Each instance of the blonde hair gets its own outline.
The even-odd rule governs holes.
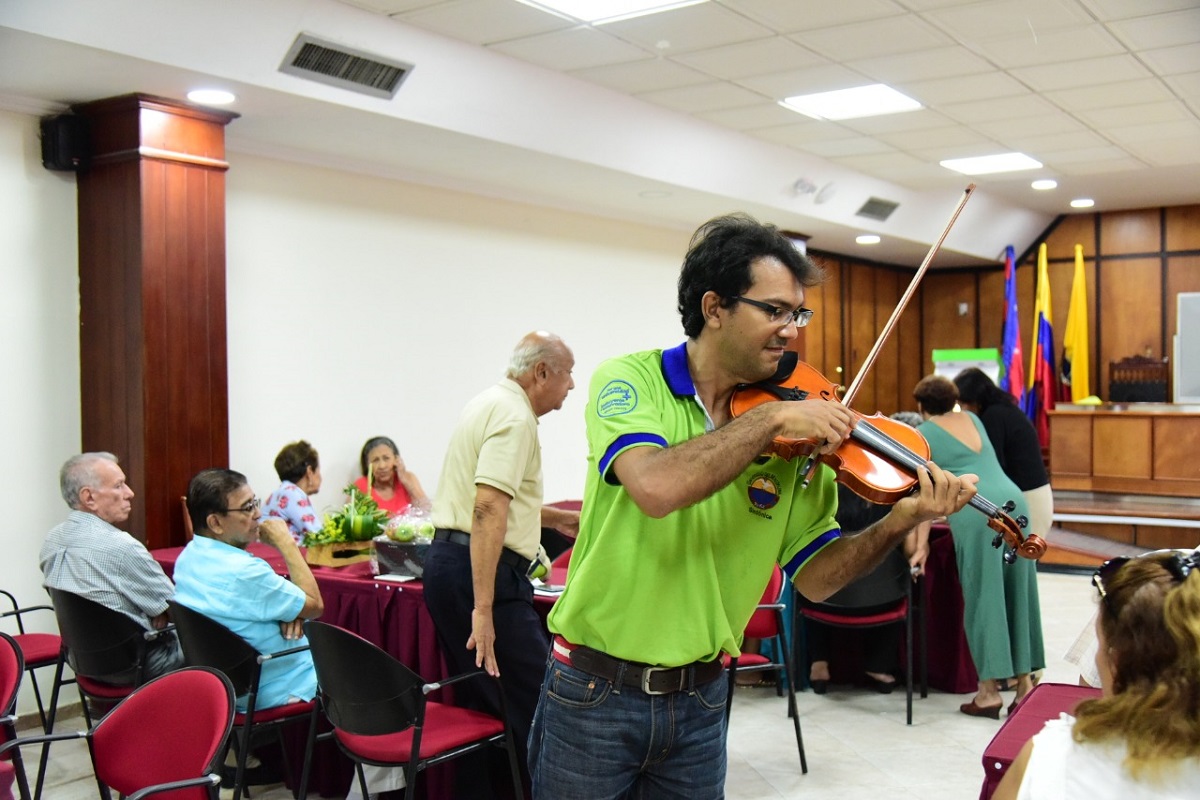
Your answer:
[[[1128,561],[1104,581],[1099,622],[1110,655],[1114,674],[1111,695],[1079,704],[1072,736],[1079,742],[1123,741],[1128,751],[1123,765],[1133,777],[1154,779],[1181,760],[1200,756],[1200,564],[1189,572],[1181,567],[1182,552],[1154,553]]]

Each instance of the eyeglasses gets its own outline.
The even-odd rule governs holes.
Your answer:
[[[1097,569],[1092,578],[1092,584],[1097,590],[1101,599],[1106,601],[1107,593],[1104,584],[1124,565],[1134,559],[1170,553],[1172,557],[1160,563],[1169,572],[1176,581],[1181,582],[1185,580],[1192,570],[1200,568],[1200,551],[1192,551],[1167,549],[1154,551],[1133,557],[1124,556],[1111,559],[1105,562]]]
[[[220,509],[220,513],[232,513],[239,512],[247,514],[252,514],[258,511],[261,506],[261,502],[258,497],[254,497],[240,507],[234,508],[226,508]]]
[[[790,322],[795,323],[797,328],[804,327],[809,323],[814,313],[813,310],[802,307],[792,310],[775,306],[764,302],[740,296],[732,296],[730,299],[750,305],[763,310],[768,316],[769,321],[773,324],[784,326]]]

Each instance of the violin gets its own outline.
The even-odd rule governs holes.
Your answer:
[[[856,420],[849,438],[834,453],[813,457],[820,444],[811,440],[775,439],[770,452],[790,460],[802,456],[807,459],[801,469],[802,487],[808,485],[813,469],[819,461],[833,468],[838,480],[864,499],[881,504],[893,504],[914,491],[918,483],[917,473],[929,461],[930,449],[924,437],[909,426],[879,414],[866,416],[850,409]],[[731,413],[734,418],[763,403],[778,401],[834,401],[849,406],[954,223],[975,189],[975,184],[969,184],[942,232],[932,245],[884,327],[851,385],[840,398],[834,385],[808,364],[799,362],[795,353],[785,353],[775,376],[768,381],[737,386],[731,400]],[[1009,500],[1002,508],[976,494],[968,504],[987,516],[989,526],[997,533],[992,544],[998,548],[1004,542],[1010,547],[1003,556],[1007,563],[1014,563],[1018,555],[1030,559],[1039,559],[1046,551],[1046,542],[1039,536],[1022,534],[1029,521],[1023,516],[1013,519],[1008,515],[1016,506]]]
[[[811,439],[774,439],[769,453],[789,460],[805,456],[833,468],[837,480],[856,494],[871,502],[890,505],[911,494],[918,486],[918,470],[924,468],[930,457],[929,443],[914,428],[878,413],[868,416],[850,409],[856,421],[849,437],[835,452],[811,458],[821,444]],[[731,402],[731,413],[735,418],[766,402],[819,401],[840,402],[836,386],[807,363],[799,362],[795,353],[787,352],[777,374],[785,378],[735,387]],[[968,504],[986,516],[988,526],[997,533],[992,546],[1009,545],[1003,557],[1012,564],[1018,555],[1035,561],[1045,553],[1046,543],[1040,536],[1022,534],[1029,521],[1022,515],[1014,519],[1008,515],[1016,506],[1011,500],[1001,507],[976,494]]]

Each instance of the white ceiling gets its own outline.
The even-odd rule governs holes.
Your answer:
[[[689,230],[711,215],[739,209],[812,236],[811,247],[913,266],[919,263],[969,181],[980,184],[936,263],[945,266],[993,262],[1007,243],[1024,250],[1074,196],[1094,197],[1098,211],[1200,202],[1200,0],[714,0],[669,12],[598,26],[579,25],[511,0],[6,0],[0,7],[0,106],[45,114],[71,103],[137,91],[179,98],[201,82],[229,87],[239,96],[228,135],[230,150],[299,160]],[[374,99],[278,73],[279,62],[300,31],[416,67],[392,100]],[[921,101],[922,111],[836,123],[811,120],[779,107],[783,96],[883,82]],[[940,159],[1022,150],[1046,165],[1033,171],[969,179],[938,166]],[[871,196],[901,204],[885,223],[854,215]],[[878,232],[884,241],[872,249],[852,243],[858,232]],[[1058,179],[1059,189],[1041,194],[1028,186],[1038,176]]]

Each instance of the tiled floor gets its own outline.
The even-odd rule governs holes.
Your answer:
[[[823,697],[807,691],[797,695],[810,773],[801,775],[791,724],[785,714],[785,703],[770,689],[739,689],[734,708],[729,739],[729,771],[726,790],[729,800],[774,800],[778,798],[820,798],[824,800],[907,800],[972,800],[977,797],[983,776],[980,756],[1001,723],[962,715],[957,706],[971,696],[936,693],[914,703],[914,724],[905,726],[903,693],[880,695],[870,691],[833,688]],[[1048,665],[1043,680],[1075,683],[1078,671],[1060,658],[1095,610],[1088,576],[1043,572],[1038,576]],[[90,800],[97,796],[86,751],[81,743],[55,744],[46,796],[47,800]],[[255,791],[255,800],[284,800],[292,795],[280,785]],[[68,719],[68,728],[81,722]]]

